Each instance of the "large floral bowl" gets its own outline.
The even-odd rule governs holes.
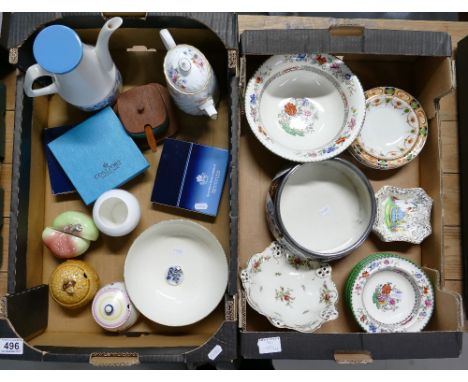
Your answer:
[[[272,242],[263,252],[251,257],[246,268],[242,270],[240,275],[249,305],[267,318],[275,327],[292,329],[301,332],[308,333],[316,331],[325,322],[336,319],[338,315],[335,305],[338,299],[338,293],[335,285],[331,278],[331,267],[309,259],[304,259],[290,254],[276,242]]]
[[[259,68],[248,84],[245,96],[245,112],[252,131],[264,146],[274,153],[286,159],[298,162],[306,162],[319,161],[334,157],[347,149],[359,134],[365,115],[365,101],[364,92],[359,80],[342,61],[333,56],[325,54],[297,54],[293,55],[277,55],[270,58]]]

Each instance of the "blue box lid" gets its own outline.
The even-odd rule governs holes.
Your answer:
[[[228,150],[168,138],[165,141],[158,168],[152,194],[151,202],[176,207],[211,216],[217,215],[220,200],[224,186],[229,156]]]

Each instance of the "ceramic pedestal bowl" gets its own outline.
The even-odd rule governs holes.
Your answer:
[[[248,84],[245,97],[245,108],[247,119],[252,130],[261,143],[274,153],[286,159],[298,162],[320,161],[336,156],[348,147],[358,135],[365,116],[365,99],[362,87],[358,79],[343,62],[334,56],[322,54],[273,55],[259,68]]]
[[[365,175],[355,166],[349,162],[338,158],[321,162],[297,165],[278,174],[273,180],[267,195],[266,206],[267,219],[272,233],[281,245],[294,255],[324,261],[336,260],[348,254],[363,243],[371,231],[375,219],[376,207],[373,189]]]
[[[125,261],[124,274],[125,283],[129,297],[135,306],[144,316],[157,323],[169,326],[182,326],[194,323],[204,318],[214,310],[223,297],[227,285],[228,275],[228,268],[226,256],[222,247],[213,234],[199,224],[186,220],[167,220],[149,227],[137,238],[130,248]]]

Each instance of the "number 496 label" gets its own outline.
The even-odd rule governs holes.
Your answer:
[[[19,355],[23,354],[23,341],[22,339],[14,338],[0,338],[0,354],[6,354]]]

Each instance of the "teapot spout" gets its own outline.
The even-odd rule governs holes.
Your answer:
[[[104,70],[110,71],[114,65],[110,54],[108,45],[110,37],[116,29],[117,30],[122,24],[124,20],[120,17],[115,17],[108,20],[104,25],[99,33],[95,49],[96,54],[101,65]]]
[[[204,104],[200,105],[200,109],[206,113],[211,119],[217,119],[218,113],[214,105],[214,102],[212,98],[210,97]]]

